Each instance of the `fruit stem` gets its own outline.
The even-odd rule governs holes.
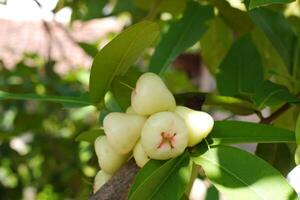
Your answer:
[[[134,88],[128,84],[125,83],[121,81],[119,81],[119,83],[132,90],[134,90]]]

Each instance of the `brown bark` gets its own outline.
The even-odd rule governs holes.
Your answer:
[[[88,199],[91,200],[123,200],[127,199],[127,195],[129,191],[134,179],[136,175],[139,170],[139,167],[134,163],[136,162],[132,159],[129,161],[104,185],[95,193]]]

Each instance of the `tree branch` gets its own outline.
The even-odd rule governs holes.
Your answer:
[[[290,108],[291,108],[291,105],[289,104],[284,104],[284,105],[279,108],[279,109],[272,113],[269,117],[263,118],[261,119],[260,123],[265,124],[269,124],[275,120]]]
[[[109,181],[105,184],[95,193],[88,199],[91,200],[123,200],[127,199],[127,195],[133,182],[136,175],[140,168],[136,165],[134,159],[132,159],[122,167]]]

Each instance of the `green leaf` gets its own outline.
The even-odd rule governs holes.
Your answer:
[[[252,97],[253,102],[255,103],[258,108],[259,109],[260,109],[267,105],[268,106],[276,106],[285,103],[300,103],[300,99],[296,97],[296,96],[289,92],[287,88],[281,85],[276,84],[269,81],[264,81],[262,85],[256,89],[255,93]]]
[[[203,168],[208,179],[215,185],[217,189],[231,200],[268,200],[272,199],[285,200],[298,200],[297,195],[293,189],[279,172],[263,160],[245,151],[233,147],[221,146],[217,146],[219,147],[211,148],[202,155],[193,157],[194,162]]]
[[[239,34],[237,35],[242,35],[248,32],[252,29],[253,25],[251,19],[247,13],[231,6],[228,1],[224,0],[210,0],[211,4],[217,8],[219,13],[219,16],[223,19],[225,23],[233,29],[235,33]]]
[[[84,50],[86,54],[90,55],[92,57],[97,56],[95,55],[99,52],[98,51],[97,45],[87,43],[83,42],[79,42],[78,45]]]
[[[129,105],[130,107],[131,101],[131,95],[132,91],[135,87],[137,79],[141,76],[142,72],[141,72],[135,68],[132,68],[128,70],[128,72],[123,76],[119,76],[115,77],[111,85],[111,90],[116,100],[120,106],[123,110],[126,110]]]
[[[295,131],[296,135],[296,141],[297,145],[300,145],[300,114],[299,114],[296,124],[296,129]]]
[[[207,27],[206,23],[208,19],[213,18],[213,10],[211,6],[201,6],[198,2],[190,1],[187,6],[182,18],[178,21],[172,24],[167,32],[162,37],[150,61],[149,70],[152,72],[159,74],[163,73],[171,62],[182,52],[195,43],[199,40],[202,34],[206,31]]]
[[[116,100],[113,94],[110,91],[106,93],[104,99],[104,105],[107,111],[108,110],[110,112],[122,112],[124,111],[120,106]]]
[[[168,69],[163,75],[163,77],[162,77],[168,89],[173,93],[189,92],[196,91],[199,89],[194,85],[193,84],[186,73],[182,71],[170,69]]]
[[[291,76],[282,58],[271,42],[264,33],[263,31],[256,27],[251,33],[252,38],[255,45],[261,56],[262,61],[262,65],[264,66],[265,75],[265,79],[269,79],[271,76],[278,83],[280,83],[287,86],[291,86]]]
[[[229,50],[233,42],[233,34],[231,30],[223,21],[220,17],[215,17],[209,24],[209,28],[203,35],[200,41],[201,47],[200,52],[203,59],[203,61],[208,67],[211,73],[215,74],[216,73],[219,66],[226,54]],[[212,49],[213,46],[213,51]]]
[[[130,27],[124,31],[116,37],[109,43],[97,54],[95,58],[91,69],[90,82],[90,89],[91,101],[95,104],[97,104],[103,100],[104,95],[108,90],[114,78],[118,75],[124,75],[131,66],[137,59],[145,49],[152,45],[159,35],[159,27],[157,23],[148,21],[143,21]]]
[[[295,1],[293,0],[250,0],[250,3],[248,9],[252,9],[256,7],[269,5],[272,4],[284,4],[289,3]]]
[[[187,0],[175,0],[177,1],[171,0],[159,0],[161,1],[153,0],[133,0],[134,4],[139,8],[146,10],[151,10],[152,6],[153,8],[154,3],[157,3],[157,10],[160,12],[166,12],[170,13],[174,16],[176,16],[178,15],[184,10],[186,3]]]
[[[140,171],[137,175],[133,184],[130,192],[128,196],[128,200],[151,200],[165,200],[167,199],[178,200],[181,198],[185,191],[190,179],[192,171],[192,163],[189,155],[186,151],[184,154],[175,158],[165,161],[152,160],[147,163]]]
[[[256,48],[252,42],[250,35],[245,35],[235,42],[230,50],[219,67],[219,71],[217,75],[217,84],[219,92],[223,95],[229,96],[242,95],[249,95],[253,93],[255,89],[262,83],[263,79],[263,65],[262,67],[260,56]]]
[[[35,94],[25,94],[11,93],[0,91],[0,101],[3,100],[29,100],[46,101],[50,102],[59,103],[65,106],[74,107],[79,107],[90,106],[91,104],[91,102],[85,97],[75,97],[55,96],[43,96]]]
[[[217,189],[212,185],[207,189],[206,194],[205,200],[218,200],[219,198],[219,193]]]
[[[84,141],[92,143],[96,140],[95,139],[101,135],[105,135],[104,130],[102,129],[93,129],[95,130],[91,130],[80,133],[75,139],[75,141]]]
[[[212,139],[212,145],[225,144],[248,143],[295,143],[295,136],[294,132],[284,129],[276,127],[269,125],[253,123],[249,122],[233,121],[216,121],[212,131],[209,135],[208,139]]]
[[[275,168],[279,171],[285,176],[291,171],[294,166],[294,160],[289,148],[287,144],[283,143],[277,144],[271,144],[261,143],[257,145],[257,146],[255,154],[269,163]]]
[[[186,105],[186,102],[193,102],[193,106],[196,110],[200,108],[203,103],[205,105],[220,106],[236,114],[241,115],[247,115],[252,114],[256,112],[256,110],[254,106],[251,102],[237,98],[233,97],[225,96],[221,96],[210,93],[191,92],[187,93],[175,94],[176,103],[179,105]],[[195,105],[200,107],[196,108]]]
[[[259,8],[260,9],[255,9],[249,12],[252,19],[256,26],[262,30],[275,48],[279,54],[282,58],[287,68],[290,70],[292,66],[292,59],[294,42],[295,36],[288,22],[281,13],[278,13],[267,9]]]

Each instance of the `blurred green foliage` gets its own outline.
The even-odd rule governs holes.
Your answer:
[[[94,156],[92,147],[89,143],[81,142],[75,142],[75,137],[81,132],[97,125],[97,117],[92,107],[86,107],[78,109],[66,109],[58,104],[33,101],[17,101],[7,100],[0,103],[0,193],[1,199],[30,199],[29,196],[36,193],[36,199],[40,200],[72,198],[73,199],[86,199],[91,193],[93,177],[98,169],[97,162]],[[88,72],[81,70],[76,70],[63,77],[55,73],[52,69],[54,62],[47,62],[37,55],[33,54],[28,54],[11,70],[7,70],[4,66],[0,66],[0,89],[9,92],[36,93],[41,95],[46,94],[65,96],[78,96],[85,91],[87,86],[79,81],[82,74]],[[48,72],[45,66],[50,66]]]

